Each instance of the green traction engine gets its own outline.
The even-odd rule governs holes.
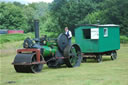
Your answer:
[[[82,60],[80,47],[76,44],[69,45],[67,36],[64,34],[63,33],[58,36],[58,38],[54,39],[47,38],[47,36],[39,37],[39,22],[38,20],[34,20],[35,34],[35,39],[26,38],[24,41],[23,45],[23,49],[18,49],[17,51],[17,55],[16,55],[14,60],[12,64],[13,64],[16,71],[16,72],[29,73],[34,73],[41,72],[42,69],[44,64],[48,64],[46,65],[51,68],[55,68],[59,67],[64,64],[66,64],[67,67],[75,67],[80,66],[81,60]]]

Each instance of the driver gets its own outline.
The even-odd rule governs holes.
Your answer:
[[[72,32],[67,28],[69,27],[65,27],[65,33],[67,36],[69,41],[69,45],[71,45]]]

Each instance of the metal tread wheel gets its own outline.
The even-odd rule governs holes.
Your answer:
[[[41,72],[42,68],[43,68],[43,64],[35,64],[31,65],[31,67],[32,73],[36,73]],[[37,62],[36,57],[35,55],[32,59],[32,62]],[[42,61],[42,57],[40,57],[41,62]]]
[[[14,65],[14,67],[16,71],[16,72],[27,73],[37,73],[41,71],[43,67],[43,64],[34,64],[30,65]],[[24,63],[22,62],[30,63],[37,62],[36,58],[36,54],[34,53],[29,54],[31,53],[27,54],[29,53],[19,53],[21,54],[17,54],[14,61],[16,63]],[[41,55],[40,58],[41,62],[43,59]]]
[[[76,67],[80,66],[82,58],[81,56],[81,52],[80,47],[76,44],[72,44],[74,45],[68,45],[64,50],[64,55],[65,59],[64,60],[67,67]]]

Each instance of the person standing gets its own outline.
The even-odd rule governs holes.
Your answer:
[[[65,33],[67,36],[69,41],[69,45],[71,45],[72,32],[67,28],[69,27],[65,27]]]

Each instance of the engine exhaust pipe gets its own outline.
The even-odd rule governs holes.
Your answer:
[[[39,33],[39,20],[34,20],[34,24],[35,32],[35,42],[38,44],[40,44],[40,40]]]

